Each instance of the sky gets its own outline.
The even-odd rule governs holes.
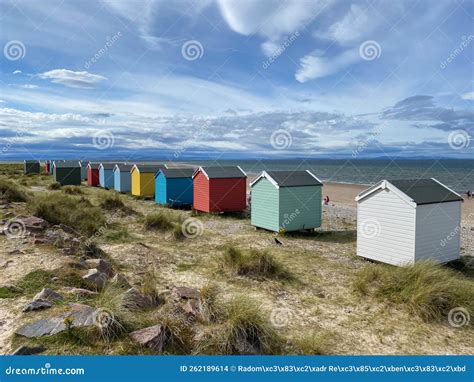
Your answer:
[[[0,76],[0,160],[67,158],[148,158],[173,160],[231,158],[400,158],[417,157],[440,158],[474,158],[474,1],[304,0],[166,0],[46,0],[42,1],[0,0],[0,44],[2,48]]]

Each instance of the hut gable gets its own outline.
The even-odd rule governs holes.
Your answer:
[[[407,265],[423,259],[442,263],[459,258],[460,246],[459,225],[460,227],[462,197],[435,179],[418,179],[416,180],[384,180],[364,191],[357,196],[357,254],[363,257],[395,265]],[[451,238],[447,242],[443,242],[447,237]]]

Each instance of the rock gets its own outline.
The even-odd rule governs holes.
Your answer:
[[[41,231],[45,229],[49,226],[49,223],[43,219],[35,216],[28,216],[30,217],[21,218],[17,219],[17,220],[22,222],[27,230],[32,231]]]
[[[75,294],[76,295],[85,297],[90,296],[96,295],[98,294],[97,292],[82,288],[78,288],[72,287],[74,288],[69,288],[67,291],[67,293]]]
[[[112,283],[113,283],[118,286],[121,287],[131,288],[131,285],[125,277],[121,274],[117,273],[110,281]]]
[[[143,309],[147,309],[155,307],[159,305],[159,302],[150,297],[143,294],[135,288],[129,288],[123,295],[123,302],[122,304],[125,308],[133,310]]]
[[[95,268],[100,272],[104,273],[109,277],[113,277],[114,273],[113,268],[109,262],[103,259],[88,259],[84,261],[86,262],[85,263],[88,268]]]
[[[48,288],[44,288],[32,299],[36,300],[41,299],[49,301],[58,301],[63,299],[63,297],[58,293]]]
[[[26,312],[45,309],[52,307],[52,305],[49,301],[41,299],[35,299],[26,305],[22,310],[22,312]]]
[[[50,243],[46,240],[41,238],[36,238],[33,240],[33,244],[38,245],[44,244],[48,244]]]
[[[8,255],[21,255],[25,254],[24,252],[18,249],[13,249],[15,250],[10,250],[8,253]]]
[[[24,346],[20,346],[10,355],[33,355],[41,353],[45,351],[47,349],[44,347],[40,346],[34,347]]]
[[[143,346],[145,346],[161,354],[163,351],[165,339],[165,334],[162,325],[155,325],[150,327],[149,327],[132,332],[130,335],[133,341]]]
[[[103,273],[96,269],[90,269],[87,274],[83,276],[83,279],[92,286],[98,289],[102,289],[105,285],[108,279],[108,276],[104,273]]]
[[[189,315],[195,316],[199,316],[201,313],[200,305],[198,301],[199,300],[191,299],[186,301],[182,308],[185,313]]]
[[[30,338],[43,336],[44,335],[54,335],[67,329],[64,319],[67,317],[72,318],[72,327],[85,327],[94,325],[94,320],[96,309],[87,305],[79,304],[72,304],[70,311],[59,316],[40,320],[34,322],[23,326],[16,330],[15,334]]]
[[[178,297],[182,299],[199,299],[199,292],[197,289],[186,287],[174,287],[173,289],[173,293]]]

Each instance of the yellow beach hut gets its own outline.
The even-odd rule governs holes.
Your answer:
[[[152,164],[154,165],[144,164],[135,164],[131,170],[131,191],[132,195],[146,197],[153,197],[155,193],[155,175],[157,171],[167,167],[164,165],[160,165]]]

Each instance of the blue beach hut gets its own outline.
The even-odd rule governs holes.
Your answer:
[[[114,174],[113,172],[115,165],[114,163],[101,163],[99,167],[99,183],[100,187],[108,189],[114,188]]]
[[[134,164],[116,164],[113,171],[114,175],[114,189],[118,192],[124,193],[131,192],[131,170]]]
[[[193,178],[194,168],[167,168],[165,169],[160,169],[155,175],[155,202],[158,204],[173,206],[185,206],[193,204]]]

